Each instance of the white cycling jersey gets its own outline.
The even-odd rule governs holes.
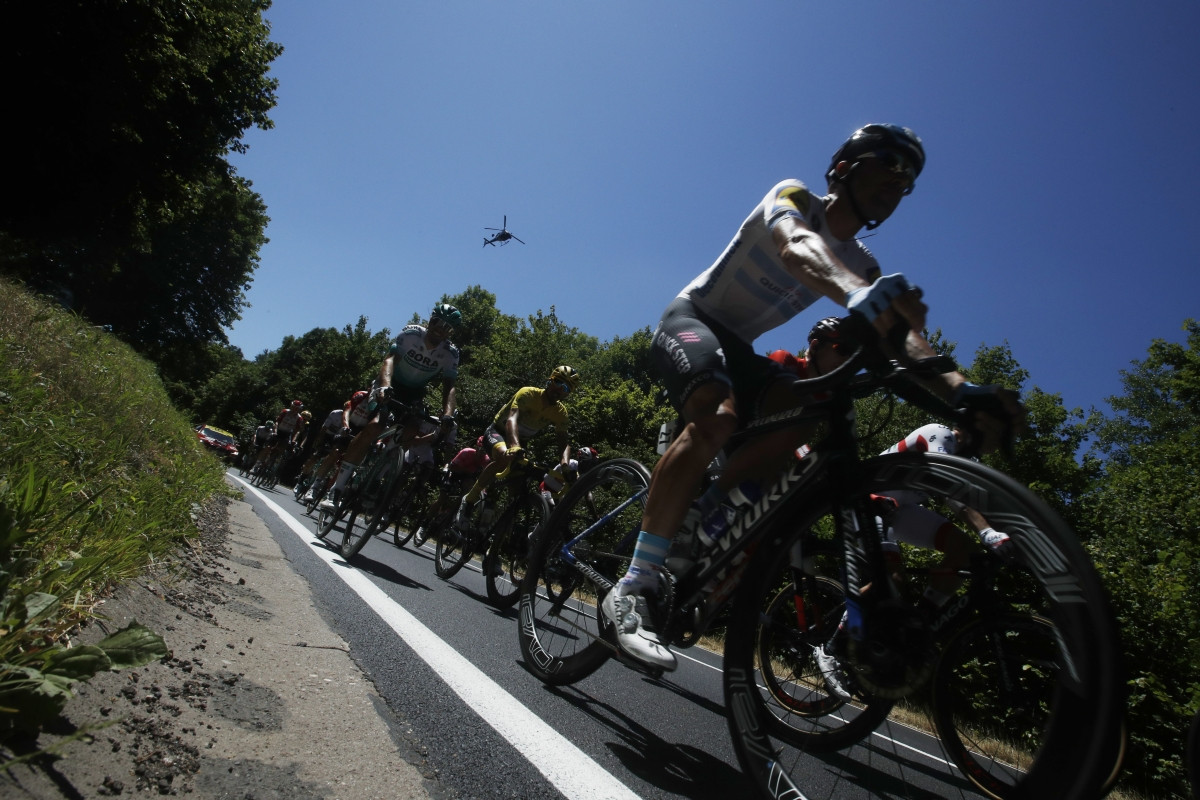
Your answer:
[[[421,463],[434,464],[434,454],[433,445],[429,443],[411,445],[404,455],[405,464]],[[438,430],[439,425],[426,417],[416,423],[417,435],[423,436]]]
[[[336,435],[341,433],[343,426],[343,408],[338,408],[330,412],[322,424],[321,429],[328,434]]]
[[[449,379],[456,379],[460,356],[458,348],[448,340],[444,340],[431,349],[425,345],[426,327],[414,324],[404,327],[394,341],[391,351],[394,356],[393,365],[392,385],[416,389],[422,388],[439,375]]]
[[[953,430],[945,425],[937,423],[931,423],[917,429],[891,447],[884,451],[884,454],[907,452],[925,452],[944,453],[950,455],[955,454],[958,442]]]
[[[690,300],[695,307],[746,342],[752,342],[762,333],[780,326],[817,301],[820,297],[791,275],[781,259],[771,231],[783,217],[797,218],[822,239],[846,268],[871,282],[881,274],[878,262],[865,246],[855,239],[842,241],[830,234],[825,217],[824,198],[813,194],[798,180],[785,180],[773,187],[747,218],[718,260],[688,285],[679,295]]]
[[[927,548],[935,547],[938,530],[949,521],[944,517],[920,504],[928,501],[928,495],[922,492],[907,490],[896,490],[883,493],[895,499],[899,507],[891,516],[891,527],[888,533],[889,539]],[[932,452],[953,455],[957,447],[957,438],[952,429],[942,424],[930,423],[917,429],[885,451],[884,454],[908,452]]]

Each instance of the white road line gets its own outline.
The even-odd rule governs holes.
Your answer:
[[[236,476],[231,475],[258,497],[402,638],[477,714],[515,747],[566,797],[579,800],[638,799],[637,795],[572,743],[543,721],[404,609],[359,571],[340,561],[340,556],[315,542],[315,533],[258,490]]]

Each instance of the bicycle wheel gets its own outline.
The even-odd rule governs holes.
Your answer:
[[[434,561],[435,573],[444,580],[449,580],[470,560],[473,550],[472,535],[460,532],[457,527],[450,525],[445,528],[439,536],[435,548]]]
[[[399,496],[393,503],[392,523],[393,529],[393,541],[396,547],[404,547],[415,535],[425,514],[422,508],[428,488],[428,468],[421,467],[401,489]],[[423,539],[413,545],[419,547]]]
[[[425,513],[416,527],[413,539],[414,547],[420,547],[431,538],[440,537],[442,531],[448,529],[458,506],[459,498],[453,495],[441,495]]]
[[[814,751],[844,748],[870,734],[888,715],[893,703],[861,693],[853,702],[848,702],[828,690],[814,654],[815,649],[827,643],[839,625],[845,607],[842,584],[823,575],[809,579],[799,592],[794,581],[785,585],[768,604],[757,631],[757,657],[764,688],[760,698],[770,715],[773,734],[797,748]]]
[[[483,563],[488,598],[493,605],[501,609],[511,608],[517,602],[524,577],[531,540],[550,516],[549,505],[539,492],[530,490],[516,500],[515,508],[510,509],[500,518],[500,524],[492,533],[492,541]]]
[[[1042,647],[1055,647],[1044,675],[1025,676],[1050,702],[1041,712],[1044,724],[1034,737],[1015,731],[1021,751],[1004,759],[1023,768],[1014,774],[1008,796],[1043,797],[1071,800],[1097,797],[1113,772],[1114,742],[1118,742],[1122,715],[1120,657],[1114,624],[1102,586],[1082,546],[1061,519],[1027,489],[1001,473],[969,460],[932,454],[898,454],[876,458],[861,465],[855,492],[884,494],[906,488],[925,492],[935,503],[951,500],[970,506],[1008,533],[1016,545],[1018,559],[998,567],[995,583],[1010,614],[1044,617],[1053,626],[1054,642],[1042,641]],[[743,769],[763,795],[774,795],[805,780],[811,769],[810,750],[782,735],[757,683],[754,630],[769,600],[776,595],[795,535],[787,532],[794,519],[806,517],[805,509],[828,507],[828,485],[822,481],[787,497],[773,518],[781,520],[757,549],[736,599],[725,651],[725,687],[731,735]],[[1010,717],[1010,704],[980,678],[967,685],[968,671],[948,667],[942,678],[964,684],[938,687],[942,697],[971,698],[973,724],[992,729]],[[1025,633],[1024,640],[1044,639],[1044,628]],[[998,664],[992,664],[988,680],[999,681]],[[804,795],[811,798],[824,796],[806,785]],[[963,730],[965,722],[955,721],[955,730]]]
[[[582,476],[558,503],[531,550],[519,598],[519,640],[526,668],[548,685],[572,684],[594,673],[615,651],[603,637],[599,604],[606,592],[626,571],[640,527],[649,473],[639,462],[624,458],[603,461]],[[568,555],[562,551],[571,542]]]
[[[344,498],[340,505],[334,509],[321,508],[318,518],[318,527],[317,534],[320,539],[327,540],[338,530],[340,522],[344,537],[347,530],[354,531],[362,510],[362,502],[360,494],[354,493],[348,498]]]
[[[401,482],[402,454],[370,470],[364,478],[357,496],[360,504],[371,508],[370,517],[365,526],[360,529],[351,523],[346,525],[339,551],[343,558],[349,560],[359,553],[365,545],[375,534],[387,529],[390,524],[393,500],[397,486]]]
[[[966,777],[988,796],[1000,800],[1013,800],[1029,796],[1022,783],[1032,761],[1029,755],[1039,753],[1048,744],[1043,740],[1053,728],[1054,717],[1073,699],[1063,696],[1064,679],[1057,673],[1068,668],[1068,656],[1060,645],[1061,638],[1050,620],[1034,615],[1004,614],[999,617],[975,620],[956,633],[943,652],[932,685],[932,717],[947,752]],[[1100,788],[1105,794],[1118,775],[1124,752],[1125,738],[1123,726],[1108,747],[1110,767]]]

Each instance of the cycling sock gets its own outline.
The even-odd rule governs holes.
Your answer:
[[[670,540],[641,530],[639,535],[630,566],[628,571],[618,584],[619,594],[639,594],[658,591],[658,573],[662,571]]]
[[[336,480],[333,489],[340,491],[344,488],[354,470],[359,465],[343,461],[341,470]]]

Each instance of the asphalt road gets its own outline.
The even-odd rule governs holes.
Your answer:
[[[295,569],[309,584],[318,613],[349,644],[352,657],[421,748],[445,790],[464,798],[725,798],[750,796],[730,743],[721,690],[721,656],[696,647],[680,653],[680,669],[661,680],[651,680],[612,661],[577,686],[546,688],[522,667],[514,610],[501,613],[486,603],[486,587],[475,563],[447,582],[434,575],[431,545],[419,550],[394,547],[390,537],[373,539],[349,565],[315,536],[315,520],[305,516],[286,486],[263,492],[234,478]],[[813,758],[800,786],[808,798],[978,798],[947,762],[936,739],[889,720],[869,739],[844,752]]]

